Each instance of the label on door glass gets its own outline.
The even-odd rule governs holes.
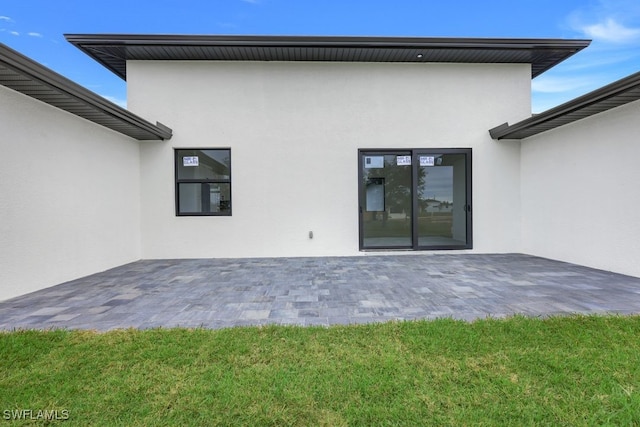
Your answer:
[[[398,166],[402,166],[411,165],[411,156],[397,156],[397,164]]]
[[[192,167],[199,166],[199,160],[198,156],[187,156],[183,157],[183,166],[188,167]]]
[[[420,166],[435,166],[435,157],[433,156],[420,156]]]

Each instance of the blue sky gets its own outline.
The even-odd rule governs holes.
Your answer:
[[[640,70],[640,0],[500,0],[496,1],[372,0],[98,0],[0,0],[0,41],[89,89],[122,105],[126,102],[126,84],[66,41],[63,33],[221,34],[276,35],[352,35],[377,36],[552,38],[584,38],[593,40],[591,46],[532,81],[533,111],[540,112]]]

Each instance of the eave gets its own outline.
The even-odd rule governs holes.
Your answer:
[[[505,123],[490,130],[490,134],[493,139],[512,139],[517,140],[527,138],[586,118],[640,99],[640,72],[634,74],[551,109],[511,125]]]
[[[479,38],[370,37],[292,36],[168,35],[101,34],[65,34],[66,39],[88,55],[126,81],[126,61],[131,60],[181,60],[234,61],[317,61],[340,62],[478,63],[513,63],[530,64],[532,78],[551,68],[589,45],[590,40]]]
[[[161,140],[170,139],[172,135],[171,129],[159,123],[153,124],[62,76],[4,45],[0,43],[0,84],[8,88],[110,129],[138,140]]]

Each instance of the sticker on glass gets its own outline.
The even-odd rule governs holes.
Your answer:
[[[433,156],[420,156],[420,166],[435,166],[435,157]]]
[[[187,156],[183,157],[183,166],[188,167],[195,167],[199,166],[199,160],[198,156]]]
[[[411,165],[411,156],[397,156],[397,164],[398,166],[402,166]]]

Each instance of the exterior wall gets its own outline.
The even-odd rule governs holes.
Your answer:
[[[640,147],[636,140],[640,132],[640,101],[632,103],[527,139],[522,142],[522,179],[523,252],[640,277],[640,223],[638,217],[640,210],[639,169]]]
[[[139,149],[138,142],[1,86],[0,86],[0,128],[2,129],[0,166],[0,300],[23,294],[129,262],[140,258]]]
[[[520,249],[520,145],[494,143],[487,131],[497,123],[520,120],[530,115],[530,70],[529,65],[332,63],[129,61],[128,66],[128,104],[135,112],[171,125],[175,136],[165,144],[146,142],[141,144],[142,258],[358,255],[358,148],[473,148],[474,245],[477,252],[512,252]],[[175,217],[174,148],[231,147],[233,217]]]

